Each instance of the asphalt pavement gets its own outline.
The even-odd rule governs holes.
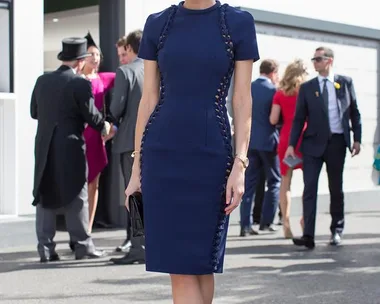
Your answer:
[[[346,227],[343,246],[337,248],[328,246],[330,218],[327,204],[319,206],[317,230],[317,248],[312,251],[302,250],[293,246],[291,242],[282,238],[282,233],[263,233],[259,235],[242,238],[238,237],[238,212],[234,212],[231,218],[225,263],[225,274],[216,275],[216,294],[214,303],[219,304],[347,304],[380,304],[380,234],[379,230],[380,210],[379,202],[358,201],[347,206]],[[166,274],[146,273],[144,265],[114,266],[108,263],[109,258],[118,255],[112,251],[123,239],[125,232],[121,230],[98,230],[93,233],[97,246],[110,252],[107,258],[96,260],[75,261],[68,247],[68,235],[64,232],[57,232],[58,251],[62,256],[62,262],[40,265],[36,251],[33,216],[14,219],[0,219],[0,304],[48,304],[52,303],[63,304],[111,304],[115,303],[132,304],[146,303],[163,304],[172,304],[169,278]],[[294,204],[292,212],[292,223],[294,232],[299,234],[300,205]]]

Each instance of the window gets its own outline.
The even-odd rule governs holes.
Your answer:
[[[12,46],[13,42],[11,6],[10,0],[8,1],[0,0],[0,92],[8,93],[13,91],[13,48]]]

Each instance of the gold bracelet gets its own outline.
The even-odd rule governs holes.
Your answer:
[[[139,151],[135,150],[137,151],[133,151],[131,155],[132,158],[134,158],[136,154],[139,154],[141,152]]]
[[[245,155],[245,157],[240,154],[235,154],[235,159],[238,159],[242,164],[245,169],[249,166],[249,160]]]

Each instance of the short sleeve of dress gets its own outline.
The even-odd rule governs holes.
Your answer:
[[[157,33],[157,28],[155,28],[155,22],[156,16],[152,14],[147,19],[144,28],[142,38],[139,49],[138,56],[139,58],[147,60],[151,60],[156,61],[157,59],[157,47],[158,39],[156,31]]]
[[[274,95],[273,99],[273,103],[274,105],[278,105],[281,106],[281,91],[277,91]]]
[[[252,15],[246,11],[242,11],[235,9],[229,13],[229,20],[228,20],[231,25],[231,36],[234,43],[235,60],[239,61],[246,60],[253,60],[254,62],[260,59],[257,42],[256,32],[254,19]]]
[[[150,15],[147,19],[144,28],[142,38],[139,49],[138,56],[140,58],[148,60],[156,60],[157,58],[157,43],[154,38],[153,21],[153,15]]]

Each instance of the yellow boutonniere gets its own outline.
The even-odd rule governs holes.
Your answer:
[[[341,85],[339,83],[335,82],[334,81],[334,86],[338,91],[340,89]]]
[[[319,97],[319,92],[317,90],[315,93],[316,97]]]

